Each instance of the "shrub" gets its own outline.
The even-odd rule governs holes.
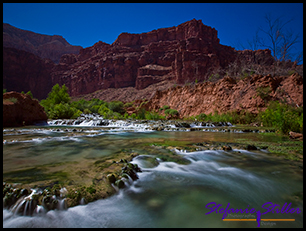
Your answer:
[[[143,108],[141,108],[137,113],[137,119],[145,119],[146,117],[146,110]]]
[[[202,113],[197,116],[196,117],[197,120],[200,121],[204,121],[207,117],[208,116],[204,113]]]
[[[90,111],[93,113],[98,113],[98,111],[100,107],[100,105],[95,105],[91,107]]]
[[[79,101],[75,101],[71,103],[72,106],[79,110],[84,112],[85,114],[85,110],[88,110],[92,112],[93,113],[98,113],[98,111],[100,107],[102,104],[107,104],[102,100],[101,100],[94,98],[89,101],[83,100],[85,99],[80,99]]]
[[[54,85],[51,91],[48,95],[47,99],[43,100],[41,100],[40,104],[43,106],[47,114],[51,114],[49,113],[52,109],[53,111],[54,106],[58,104],[65,104],[70,102],[70,97],[68,93],[68,89],[64,84],[61,88],[58,83],[57,85]]]
[[[84,109],[83,113],[86,114],[91,114],[92,113],[89,109],[85,108],[87,109]]]
[[[272,101],[264,112],[262,112],[258,115],[258,119],[262,122],[264,126],[271,126],[276,128],[282,132],[282,133],[286,134],[290,131],[299,132],[303,133],[303,108],[296,108],[291,106],[287,104],[281,104],[277,101]]]
[[[178,115],[179,114],[177,110],[173,109],[167,109],[163,112],[167,115],[169,114],[170,115]]]
[[[125,112],[124,105],[121,101],[113,101],[109,103],[108,108],[114,112],[116,112],[122,114]]]
[[[33,100],[33,95],[31,91],[28,91],[26,94],[29,95]]]
[[[125,104],[124,105],[125,108],[132,107],[134,105],[132,104],[134,103],[130,102]]]
[[[71,119],[75,119],[79,117],[82,113],[82,111],[81,111],[77,109],[76,108],[75,112],[71,118]]]
[[[146,112],[145,117],[145,119],[150,120],[155,120],[164,119],[164,117],[159,115],[158,113],[154,112]]]
[[[48,118],[53,119],[65,119],[76,118],[81,114],[81,110],[74,106],[76,105],[70,103],[70,97],[68,93],[68,88],[64,85],[61,87],[57,84],[53,86],[53,87],[47,98],[43,100],[39,103],[43,106],[48,116]],[[31,92],[26,93],[31,95]]]
[[[60,103],[58,104],[57,104],[48,111],[48,114],[49,118],[54,119],[70,119],[77,111],[78,110],[72,107],[67,103]]]
[[[160,111],[170,109],[170,106],[166,105],[163,106],[163,107],[158,110]]]
[[[103,114],[108,114],[110,111],[110,109],[104,104],[100,106],[98,110],[98,113],[103,116],[105,115]]]

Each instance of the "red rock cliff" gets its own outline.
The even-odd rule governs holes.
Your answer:
[[[38,99],[42,99],[46,98],[48,94],[51,90],[53,85],[51,78],[51,72],[54,64],[51,60],[45,59],[44,60],[37,56],[29,52],[24,51],[13,48],[9,48],[3,47],[3,89],[7,89],[9,91],[13,90],[19,92],[26,92],[31,91],[34,97]]]
[[[166,81],[174,81],[178,84],[184,84],[188,82],[200,82],[208,79],[215,70],[225,68],[239,58],[245,64],[254,58],[258,60],[265,60],[267,65],[271,65],[271,54],[266,50],[237,52],[232,47],[221,45],[215,29],[204,25],[201,20],[194,19],[174,27],[157,29],[146,33],[137,34],[121,33],[113,44],[107,44],[103,42],[98,42],[91,47],[86,48],[74,53],[70,51],[71,46],[67,45],[63,38],[59,36],[39,36],[34,32],[20,33],[24,31],[4,24],[4,44],[14,43],[18,49],[29,49],[35,53],[39,47],[45,47],[41,44],[53,44],[62,43],[67,50],[63,49],[63,53],[58,64],[52,66],[47,63],[47,67],[41,63],[47,61],[34,61],[37,65],[32,65],[29,61],[34,60],[33,56],[28,60],[24,60],[27,56],[24,52],[19,53],[6,50],[4,54],[4,86],[13,85],[7,90],[28,91],[27,85],[31,86],[30,89],[36,98],[47,96],[52,86],[57,83],[68,86],[70,96],[78,96],[94,92],[98,90],[112,88],[123,88],[132,87],[138,90],[144,89],[151,85]],[[10,39],[10,33],[16,37],[25,35],[31,45],[25,43],[23,39]],[[38,71],[43,72],[38,79]],[[40,89],[40,97],[35,93]],[[57,48],[49,49],[55,52]],[[27,77],[33,74],[33,78]],[[28,84],[23,83],[25,79]],[[28,48],[27,44],[33,48]]]
[[[175,80],[179,83],[184,83],[188,81],[203,80],[207,79],[209,72],[218,67],[222,68],[226,67],[229,63],[234,61],[237,55],[233,48],[221,45],[217,36],[217,31],[210,27],[206,26],[199,20],[194,19],[175,27],[158,29],[147,33],[137,34],[121,33],[114,43],[110,45],[102,42],[97,42],[94,46],[81,50],[79,55],[66,55],[54,69],[52,73],[52,83],[66,84],[69,88],[71,96],[90,93],[100,89],[114,88],[133,87],[137,89],[142,89],[152,84],[165,80]]]

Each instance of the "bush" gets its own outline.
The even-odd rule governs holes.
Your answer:
[[[164,117],[159,115],[158,113],[154,112],[149,112],[147,111],[145,115],[145,119],[150,120],[157,120],[164,119]]]
[[[197,116],[196,117],[197,120],[200,121],[204,121],[207,117],[207,115],[203,113],[202,113]]]
[[[143,108],[141,108],[137,113],[137,119],[146,119],[146,110]]]
[[[84,109],[83,113],[86,114],[91,114],[92,113],[89,109],[85,108],[87,109]]]
[[[110,109],[104,104],[100,106],[98,110],[98,113],[103,116],[106,114],[110,113]]]
[[[124,105],[121,101],[113,101],[109,103],[108,108],[114,112],[116,112],[122,114],[125,112]]]
[[[31,91],[28,91],[26,94],[29,95],[33,100],[33,95]]]
[[[54,85],[51,91],[48,95],[47,99],[43,100],[39,103],[43,106],[48,116],[48,118],[53,119],[68,119],[75,115],[78,111],[79,110],[70,105],[70,97],[68,93],[68,89],[64,84],[61,88],[58,83]],[[30,92],[26,93],[30,95]]]
[[[158,110],[160,111],[170,109],[170,106],[166,105],[163,106],[163,107]]]
[[[277,101],[273,101],[275,102],[271,102],[266,110],[258,115],[258,119],[262,122],[264,126],[271,126],[276,128],[286,135],[290,131],[299,132],[303,133],[303,108],[296,108],[291,106],[287,104],[281,104]]]
[[[98,111],[100,107],[102,104],[107,104],[102,100],[101,100],[94,98],[89,101],[83,100],[85,99],[80,99],[79,101],[75,101],[71,103],[72,106],[79,110],[84,112],[86,115],[85,111],[86,109],[88,113],[88,110],[93,113],[98,113]]]
[[[179,114],[177,110],[173,109],[167,109],[163,112],[167,115],[169,114],[170,115],[174,115],[172,116],[177,115]]]
[[[132,107],[134,105],[132,104],[134,103],[130,102],[125,104],[124,105],[125,108]]]
[[[54,119],[70,119],[77,111],[78,110],[72,107],[67,103],[60,103],[58,104],[57,104],[52,108],[48,111],[49,118]]]
[[[58,85],[60,84],[55,84],[57,85],[54,85],[51,91],[48,95],[47,99],[43,100],[42,99],[40,103],[43,107],[48,115],[49,111],[53,109],[55,105],[60,104],[70,103],[70,97],[68,93],[68,88],[64,85],[63,84],[62,88]]]
[[[77,109],[76,108],[75,112],[71,118],[71,119],[75,119],[79,117],[82,113],[82,111],[81,111]]]

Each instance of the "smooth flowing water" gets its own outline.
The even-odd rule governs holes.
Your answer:
[[[274,213],[270,212],[261,216],[261,219],[294,219],[294,221],[259,221],[261,227],[303,227],[303,212],[286,213],[282,207],[291,203],[291,208],[298,208],[302,211],[303,203],[301,199],[297,200],[295,196],[303,192],[303,176],[300,169],[269,155],[263,150],[258,151],[234,150],[230,151],[218,150],[207,150],[190,152],[182,150],[173,150],[178,154],[189,160],[191,164],[183,165],[172,162],[160,161],[157,166],[147,161],[147,157],[154,156],[154,153],[147,153],[140,145],[150,142],[186,142],[193,143],[209,141],[234,141],[238,139],[264,139],[260,134],[248,133],[215,132],[193,131],[156,131],[146,130],[147,125],[134,126],[123,124],[112,129],[106,129],[102,126],[98,127],[54,126],[37,126],[3,130],[3,171],[4,177],[11,172],[37,166],[73,162],[93,161],[102,156],[111,155],[121,149],[130,148],[137,150],[141,154],[134,158],[132,163],[137,163],[142,170],[138,175],[139,179],[131,183],[129,187],[122,189],[116,194],[108,198],[62,210],[53,210],[31,216],[20,216],[7,209],[3,209],[3,227],[257,227],[258,223],[254,221],[223,221],[220,208],[229,208],[254,210],[263,212],[268,211],[261,206],[268,202],[279,205],[279,214],[274,208]],[[238,213],[229,213],[225,219],[257,219],[256,213]],[[217,211],[207,214],[212,206],[211,202],[222,204]],[[25,179],[30,181],[35,174],[31,173]]]

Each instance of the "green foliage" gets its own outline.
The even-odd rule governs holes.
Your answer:
[[[200,121],[217,122],[229,122],[233,124],[250,124],[254,122],[262,122],[264,127],[273,127],[280,131],[281,133],[286,134],[290,131],[298,132],[303,133],[303,107],[297,108],[291,106],[287,104],[281,104],[277,101],[272,101],[266,110],[262,112],[257,115],[244,110],[238,111],[231,111],[226,113],[220,114],[217,111],[213,114],[211,113],[207,115],[203,114],[196,116],[196,119]]]
[[[277,101],[272,101],[266,110],[258,115],[259,120],[262,122],[264,126],[272,126],[276,128],[286,135],[290,131],[299,132],[303,133],[303,109],[302,107],[298,108],[293,107],[287,104],[281,104]]]
[[[84,109],[83,113],[86,114],[91,114],[92,113],[89,109],[85,108],[87,109]]]
[[[64,84],[61,88],[58,84],[54,85],[51,91],[48,95],[47,99],[43,100],[39,103],[43,106],[48,116],[48,118],[53,119],[68,119],[72,117],[77,111],[77,109],[73,107],[70,106],[70,97],[68,93],[68,89]]]
[[[82,113],[83,112],[77,109],[76,110],[71,118],[71,119],[75,119],[79,117]]]
[[[78,110],[72,107],[67,103],[61,103],[54,105],[54,106],[48,113],[49,118],[56,119],[70,119],[77,111]]]
[[[179,114],[177,110],[173,109],[169,109],[171,108],[167,109],[163,112],[167,115],[169,114],[170,115],[178,115]]]
[[[170,109],[170,106],[166,105],[165,105],[158,110],[160,111]]]
[[[85,99],[80,99],[79,101],[75,101],[71,103],[71,107],[72,106],[79,110],[84,112],[85,114],[92,113],[98,113],[98,111],[100,107],[102,104],[106,104],[107,103],[102,100],[101,100],[94,98],[89,101],[83,100]]]
[[[164,119],[164,116],[162,116],[155,112],[151,112],[147,111],[145,114],[145,119],[150,120],[157,120]]]
[[[110,109],[104,104],[100,106],[98,110],[98,113],[103,116],[109,114],[110,113]]]
[[[132,107],[134,105],[132,104],[134,103],[130,102],[125,104],[124,105],[125,108]]]
[[[122,114],[125,112],[124,105],[121,101],[113,101],[109,103],[108,107],[111,111],[116,112]]]
[[[249,124],[255,121],[256,119],[256,115],[251,113],[247,111],[241,110],[243,111],[238,112],[235,110],[233,111],[228,111],[230,112],[219,114],[216,110],[213,115],[212,113],[211,113],[207,115],[203,113],[197,116],[196,115],[196,119],[200,121],[217,122],[229,122],[233,124]]]
[[[3,94],[7,92],[7,89],[3,89]]]
[[[137,119],[146,119],[146,110],[143,108],[141,108],[137,113]]]
[[[199,115],[195,117],[198,121],[205,121],[207,117],[207,115],[203,113],[199,114]]]
[[[29,95],[33,100],[33,95],[31,91],[28,91],[26,94]]]

